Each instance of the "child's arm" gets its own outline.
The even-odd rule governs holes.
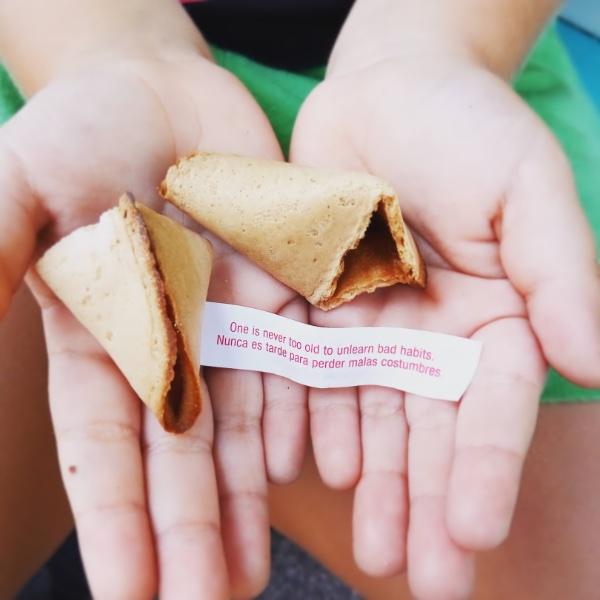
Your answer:
[[[140,57],[162,56],[175,58],[193,50],[208,57],[209,51],[201,35],[178,2],[170,0],[87,0],[80,2],[68,0],[6,0],[0,3],[0,56],[24,92],[29,95],[66,70],[91,61],[103,61],[113,56]]]
[[[403,55],[408,56],[443,54],[470,57],[503,77],[510,77],[516,71],[542,29],[561,4],[560,0],[539,0],[524,2],[517,0],[502,0],[494,2],[482,2],[475,0],[453,0],[441,2],[434,0],[357,0],[339,36],[329,64],[329,70],[338,73],[347,69],[354,69],[389,56]]]
[[[428,265],[429,283],[424,293],[393,288],[358,300],[329,314],[318,315],[317,325],[397,325],[441,331],[482,340],[483,354],[475,380],[458,406],[412,396],[400,397],[382,389],[364,390],[356,397],[343,390],[330,411],[313,411],[311,427],[316,462],[325,481],[339,481],[329,448],[336,447],[349,482],[359,478],[354,504],[353,547],[358,564],[371,575],[392,574],[407,564],[408,576],[415,597],[468,597],[474,569],[473,552],[498,546],[508,534],[519,487],[520,474],[534,427],[547,362],[578,384],[600,387],[600,294],[594,239],[579,203],[569,165],[559,145],[543,123],[507,83],[556,5],[552,2],[462,2],[359,0],[339,38],[324,80],[306,100],[296,121],[291,149],[291,159],[306,164],[368,170],[394,183],[405,217],[415,233]],[[344,438],[337,436],[336,423],[351,420]]]
[[[3,57],[31,100],[0,131],[0,318],[6,313],[13,294],[35,257],[54,241],[81,225],[92,223],[126,190],[157,209],[163,208],[156,190],[168,167],[182,155],[201,150],[226,152],[277,159],[282,157],[269,121],[240,81],[208,59],[202,39],[175,0],[86,0],[81,2],[10,0],[0,3],[0,35]],[[260,421],[263,392],[262,380],[254,374],[212,371],[207,377],[215,406],[215,421],[209,403],[191,431],[176,437],[165,434],[150,418],[144,425],[140,403],[114,365],[58,300],[38,287],[30,277],[41,305],[49,358],[49,399],[63,479],[75,518],[86,571],[94,597],[107,598],[179,598],[201,594],[208,599],[257,596],[268,577],[269,536],[264,459]],[[215,244],[215,271],[222,273],[212,299],[242,303],[262,302],[260,307],[271,311],[288,304],[281,285]],[[213,454],[213,428],[217,449]],[[249,287],[247,281],[261,282]]]

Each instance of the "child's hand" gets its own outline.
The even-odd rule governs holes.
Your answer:
[[[212,454],[213,421],[209,405],[192,431],[180,436],[167,435],[155,424],[101,348],[61,305],[31,277],[42,306],[50,360],[50,399],[62,472],[75,517],[86,570],[94,598],[150,598],[157,590],[163,598],[185,598],[199,594],[208,599],[255,595],[268,576],[269,546],[265,472],[260,425],[263,387],[260,377],[239,373],[209,373],[208,379],[216,416],[216,464]],[[36,95],[24,109],[0,131],[0,314],[6,312],[12,293],[35,256],[42,248],[79,226],[95,221],[126,189],[158,209],[162,204],[155,191],[168,166],[179,156],[200,148],[279,159],[279,147],[264,115],[237,79],[197,55],[191,53],[187,60],[170,61],[143,59],[104,62],[55,81]],[[210,291],[214,299],[253,303],[252,291],[260,285],[260,307],[275,311],[285,307],[294,296],[270,278],[247,268],[240,258],[218,253],[215,273],[228,281]],[[280,398],[299,393],[270,378],[264,385],[281,389]],[[284,463],[287,446],[277,475],[285,480],[296,467]],[[280,448],[287,441],[277,438]]]
[[[579,206],[569,167],[556,141],[542,123],[503,81],[469,61],[416,54],[409,59],[388,57],[365,68],[336,73],[335,68],[307,100],[296,123],[291,158],[299,163],[368,170],[393,182],[403,211],[417,237],[429,267],[429,286],[424,292],[397,287],[379,292],[327,314],[311,311],[310,322],[321,325],[396,325],[441,331],[482,340],[485,351],[475,380],[459,405],[419,398],[379,388],[340,391],[333,397],[317,390],[311,392],[310,405],[313,446],[321,475],[330,485],[342,487],[358,481],[354,513],[354,549],[359,565],[372,574],[396,572],[407,557],[409,582],[418,598],[461,598],[468,595],[473,573],[473,551],[493,548],[507,536],[518,490],[521,468],[532,434],[547,361],[566,376],[583,385],[600,386],[600,290],[592,235]]]

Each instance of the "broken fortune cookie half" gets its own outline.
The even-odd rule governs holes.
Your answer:
[[[51,247],[37,263],[37,271],[45,282],[105,349],[135,391],[154,413],[165,430],[181,433],[191,427],[201,410],[203,401],[199,369],[199,334],[212,264],[212,250],[209,242],[171,220],[134,201],[129,195],[123,195],[116,207],[102,214],[98,223],[78,229]]]
[[[362,293],[398,283],[424,287],[426,282],[425,266],[413,237],[403,221],[397,197],[391,185],[367,173],[332,171],[302,167],[283,162],[254,159],[231,155],[200,153],[183,159],[170,168],[160,190],[164,197],[276,278],[305,297],[311,303],[323,309],[332,309]]]

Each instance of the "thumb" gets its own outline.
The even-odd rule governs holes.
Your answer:
[[[592,387],[600,386],[600,283],[593,235],[579,203],[570,168],[564,155],[551,134],[544,129],[521,162],[516,171],[499,218],[497,231],[501,247],[501,259],[507,275],[526,300],[531,323],[540,342],[548,362],[566,377],[581,385]]]
[[[292,136],[289,156],[291,162],[306,166],[315,166],[327,168],[342,168],[352,170],[365,171],[364,165],[355,151],[355,147],[349,140],[343,124],[347,119],[346,114],[346,106],[337,101],[336,88],[328,82],[317,85],[304,102],[295,121]]]
[[[0,221],[0,317],[4,315],[8,309],[13,294],[20,283],[33,255],[37,234],[46,220],[45,213],[29,183],[25,158],[20,155],[13,141],[12,131],[7,125],[0,130],[0,212],[1,216]]]

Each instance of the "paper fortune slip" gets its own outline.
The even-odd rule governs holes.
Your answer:
[[[455,401],[459,400],[474,377],[481,353],[481,343],[460,337],[424,331],[393,327],[366,327],[328,328],[309,325],[262,311],[240,306],[207,302],[204,309],[200,354],[202,365],[207,366],[264,372],[279,375],[308,386],[321,388],[377,385],[389,387],[432,398]]]

